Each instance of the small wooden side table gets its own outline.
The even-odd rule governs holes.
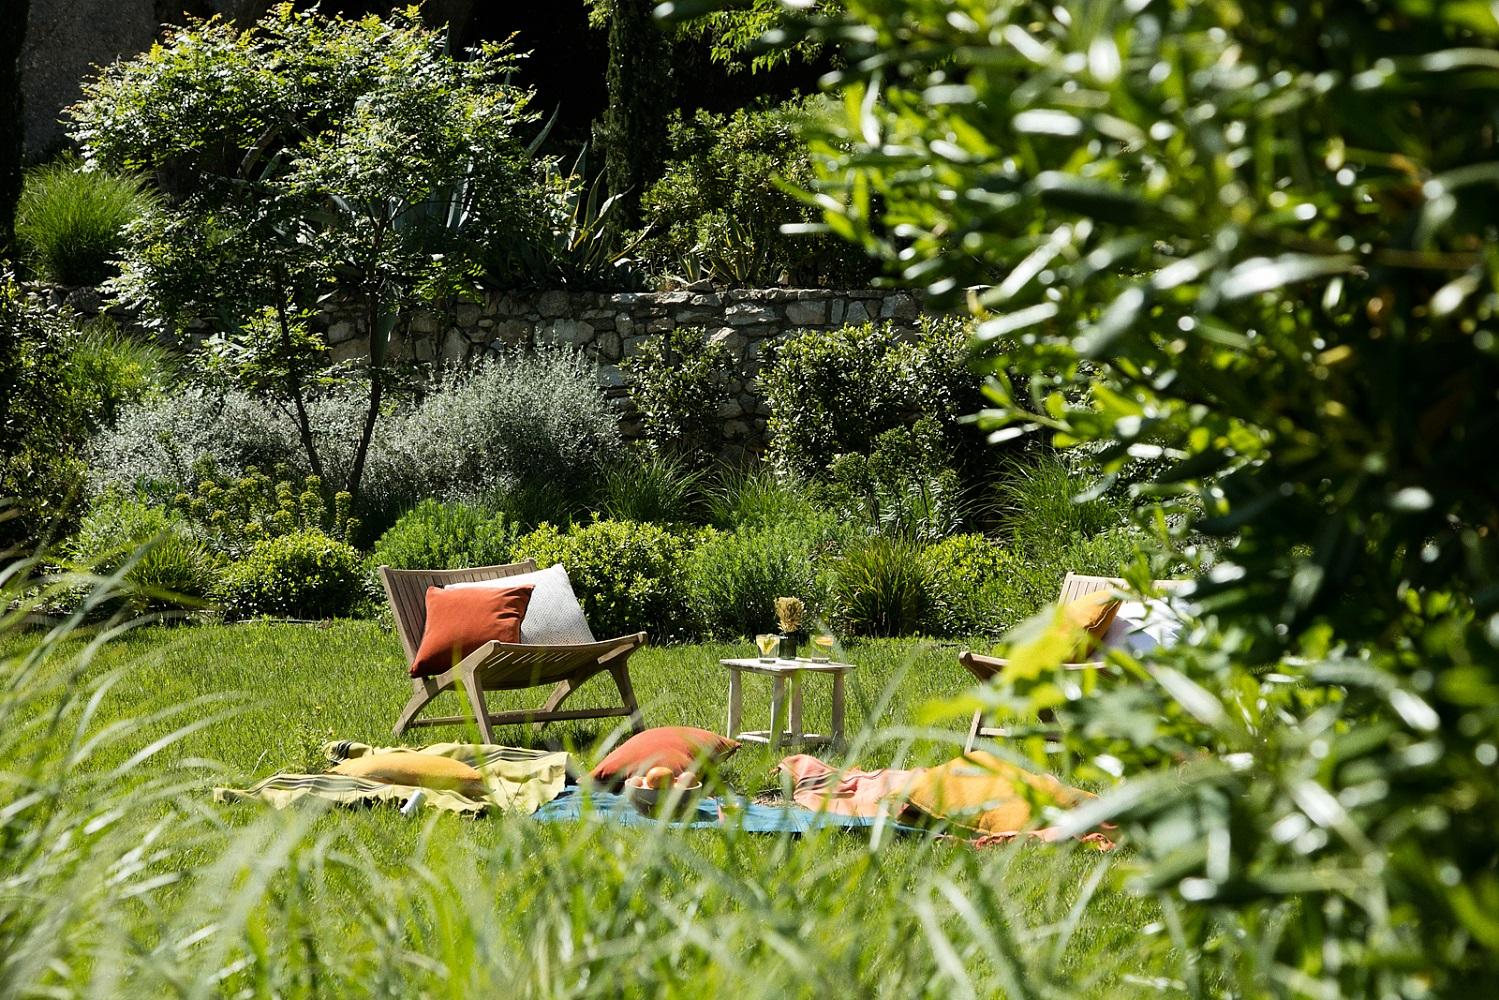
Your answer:
[[[841,742],[844,736],[845,676],[855,668],[853,664],[780,659],[767,661],[752,657],[719,660],[730,671],[727,736],[745,742],[764,743],[775,749],[783,745],[803,746]],[[802,729],[802,683],[808,674],[830,675],[833,680],[831,734],[804,733]],[[773,679],[770,730],[740,732],[742,713],[742,692],[741,675],[746,672],[767,675]],[[789,731],[785,731],[789,709]],[[790,690],[789,704],[786,696],[788,685]]]

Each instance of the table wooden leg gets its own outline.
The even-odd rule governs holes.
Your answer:
[[[786,720],[785,676],[776,675],[773,679],[773,686],[771,716],[769,739],[769,746],[773,749],[779,748],[782,742],[783,730]]]
[[[802,716],[803,674],[798,672],[792,674],[790,678],[790,731],[793,744],[800,745],[804,742]]]
[[[838,673],[833,676],[832,705],[832,714],[830,734],[834,742],[842,743],[844,736],[845,699],[844,680],[844,674]]]
[[[742,698],[741,671],[734,669],[730,669],[727,728],[726,735],[732,739],[737,739],[742,721]]]

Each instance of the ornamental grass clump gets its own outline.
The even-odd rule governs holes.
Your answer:
[[[118,273],[118,261],[127,248],[127,227],[152,206],[153,198],[144,182],[135,176],[99,169],[85,170],[75,157],[66,157],[28,172],[16,211],[16,237],[22,251],[22,259],[43,279],[63,285],[97,285]]]

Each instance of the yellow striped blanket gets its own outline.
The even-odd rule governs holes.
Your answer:
[[[416,749],[410,752],[440,755],[463,761],[483,774],[487,791],[483,797],[471,798],[456,791],[386,783],[366,778],[334,774],[275,774],[246,789],[215,788],[212,795],[217,802],[259,801],[280,810],[299,803],[321,802],[352,806],[386,803],[402,806],[420,791],[421,807],[475,816],[493,811],[529,815],[561,793],[567,776],[568,755],[561,751],[540,751],[490,745],[442,743]],[[379,748],[351,741],[335,741],[322,747],[331,764],[370,754],[387,753],[411,748]]]

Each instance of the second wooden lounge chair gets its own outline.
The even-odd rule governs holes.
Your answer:
[[[469,715],[415,718],[441,692],[463,690],[485,743],[494,744],[494,725],[597,718],[628,717],[635,733],[644,730],[644,722],[632,688],[627,665],[630,655],[646,643],[646,633],[642,632],[593,643],[556,646],[489,641],[448,670],[438,675],[412,678],[412,694],[393,727],[397,736],[410,727],[465,723]],[[408,664],[415,659],[426,627],[426,589],[462,582],[497,580],[537,570],[534,559],[519,563],[457,570],[399,570],[381,565],[378,572],[388,597]],[[619,691],[622,705],[562,711],[561,704],[590,677],[608,671]],[[515,690],[553,684],[552,691],[540,709],[489,713],[485,698],[486,691]]]
[[[1065,578],[1057,604],[1066,605],[1096,591],[1128,588],[1128,584],[1122,579],[1069,573]],[[982,684],[996,676],[1009,664],[1007,659],[978,654],[966,650],[959,653],[959,663]],[[974,712],[965,746],[965,753],[971,751],[979,738],[1009,738],[1009,728],[985,726],[982,709]],[[1159,591],[1171,591],[1187,585],[1190,581],[1180,580],[1156,580],[1152,585]],[[1100,668],[1104,665],[1100,662],[1063,664],[1066,669]]]

